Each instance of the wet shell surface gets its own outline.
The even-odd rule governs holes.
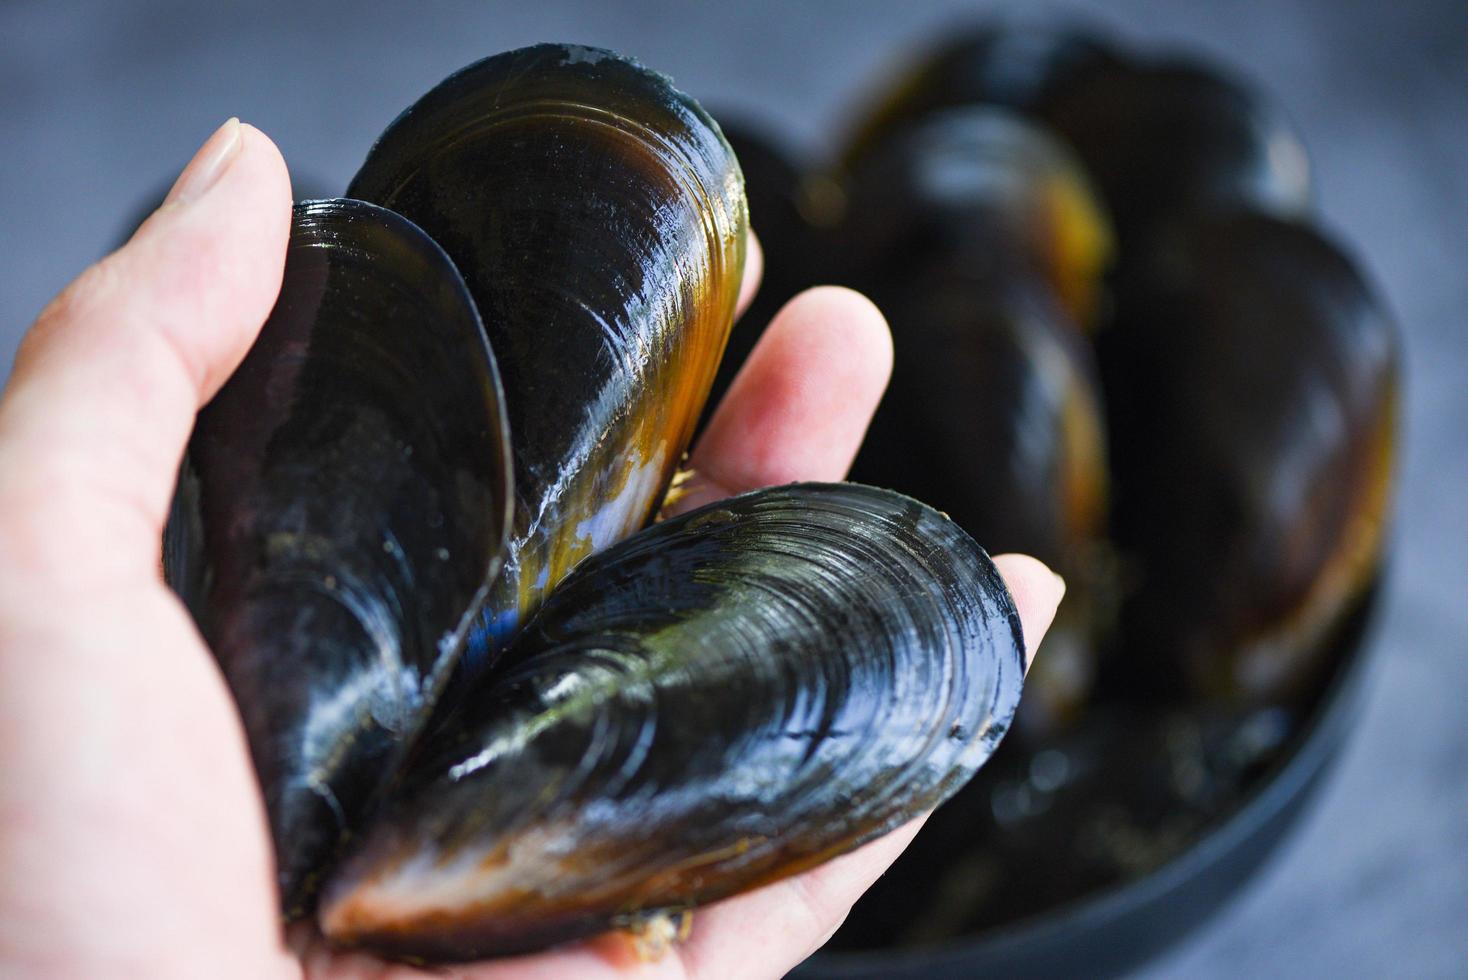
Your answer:
[[[533,949],[714,900],[813,866],[935,806],[969,778],[1009,728],[1022,685],[1024,645],[1012,600],[986,554],[947,517],[895,492],[845,485],[800,485],[746,495],[646,529],[691,433],[726,339],[742,272],[747,219],[740,170],[716,125],[662,77],[604,51],[550,44],[494,57],[457,73],[401,116],[381,138],[352,188],[410,215],[352,198],[297,206],[280,301],[242,367],[201,414],[183,470],[165,546],[169,576],[218,656],[239,705],[271,818],[286,916],[313,911],[330,939],[409,959],[460,959]]]
[[[506,562],[467,657],[479,667],[576,562],[641,528],[652,516],[691,437],[727,339],[742,276],[747,220],[741,172],[717,126],[698,105],[656,73],[602,50],[567,45],[539,45],[485,59],[454,74],[402,114],[379,139],[348,192],[405,214],[442,245],[466,277],[501,365],[509,411],[515,470],[515,508]]]
[[[1305,226],[1253,212],[1220,213],[1178,225],[1149,262],[1137,265],[1119,293],[1118,315],[1124,322],[1101,348],[1111,422],[1132,437],[1114,456],[1117,484],[1116,534],[1120,545],[1138,556],[1140,588],[1126,610],[1128,630],[1142,649],[1179,662],[1197,691],[1248,702],[1282,696],[1312,677],[1328,637],[1377,574],[1386,533],[1396,453],[1398,351],[1397,328],[1353,263],[1329,239]],[[1207,576],[1190,573],[1201,564],[1211,569]]]
[[[186,601],[221,665],[240,709],[271,819],[283,899],[288,914],[300,912],[319,868],[395,767],[432,706],[467,634],[488,578],[498,566],[507,529],[510,488],[503,405],[495,366],[463,281],[437,246],[408,222],[373,205],[344,200],[305,202],[295,208],[281,294],[256,343],[232,378],[200,413],[185,460],[165,542],[167,579]]]
[[[319,921],[330,939],[387,952],[457,960],[524,950],[605,930],[655,910],[686,908],[803,870],[895,827],[947,798],[992,754],[1016,710],[1023,671],[1023,643],[1017,614],[993,564],[971,538],[940,514],[902,495],[855,485],[797,485],[745,494],[656,525],[580,566],[548,600],[507,653],[505,672],[483,684],[460,714],[434,733],[381,817],[325,894]]]

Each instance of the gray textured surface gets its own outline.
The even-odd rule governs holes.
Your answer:
[[[1323,219],[1356,248],[1404,324],[1410,384],[1395,575],[1361,726],[1317,808],[1285,853],[1218,919],[1147,971],[1147,977],[1463,975],[1468,969],[1468,662],[1463,550],[1468,543],[1468,344],[1461,321],[1468,301],[1468,12],[1461,0],[1417,4],[1286,0],[1258,4],[1116,0],[1070,6],[1139,40],[1183,43],[1237,66],[1274,93],[1307,137],[1315,159]],[[975,5],[935,2],[683,4],[673,3],[400,4],[392,11],[365,13],[361,3],[254,2],[232,11],[198,3],[28,3],[0,1],[0,375],[25,325],[56,290],[118,237],[130,213],[165,183],[215,125],[235,113],[275,137],[294,170],[342,188],[374,137],[396,113],[451,70],[485,54],[537,40],[580,40],[635,54],[708,103],[765,117],[797,143],[817,150],[856,97],[904,50]]]

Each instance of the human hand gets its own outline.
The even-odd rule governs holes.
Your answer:
[[[640,963],[621,938],[610,936],[548,953],[431,973],[330,950],[305,927],[281,935],[267,822],[239,718],[219,671],[185,610],[160,577],[160,543],[177,469],[195,414],[238,365],[268,314],[279,288],[290,221],[289,181],[280,155],[265,135],[231,120],[199,151],[164,204],[123,248],[86,272],[43,312],[23,342],[0,408],[0,835],[0,973],[9,976],[345,978],[674,977],[779,976],[818,947],[916,831],[916,823],[818,869],[698,911],[690,939],[658,962]],[[879,312],[855,293],[828,287],[798,296],[770,325],[691,457],[696,472],[680,509],[762,485],[843,477],[891,371],[890,339]],[[1016,598],[1032,651],[1061,598],[1059,581],[1033,559],[1003,555],[997,561]],[[759,276],[756,249],[740,304],[747,305]]]

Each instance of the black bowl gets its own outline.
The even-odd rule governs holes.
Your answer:
[[[794,972],[802,980],[896,980],[953,976],[1040,977],[1063,975],[1112,976],[1143,963],[1181,939],[1221,909],[1281,845],[1312,804],[1357,719],[1369,662],[1369,634],[1385,579],[1381,575],[1342,627],[1334,644],[1338,652],[1315,703],[1274,765],[1257,781],[1234,811],[1224,814],[1185,851],[1141,877],[1090,894],[1032,917],[952,941],[931,946],[819,953]]]

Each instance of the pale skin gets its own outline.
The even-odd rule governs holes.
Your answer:
[[[160,580],[160,538],[178,464],[196,413],[237,366],[269,312],[279,288],[290,220],[290,187],[285,164],[267,136],[232,119],[199,150],[165,204],[123,248],[88,270],[43,311],[21,345],[0,409],[0,974],[9,977],[423,978],[776,977],[819,947],[918,829],[915,823],[808,873],[698,911],[689,939],[655,962],[639,961],[621,937],[605,937],[544,954],[430,972],[331,950],[305,926],[284,935],[278,916],[269,835],[239,719],[219,671],[184,608]],[[821,287],[797,297],[772,321],[690,457],[696,474],[683,508],[763,485],[844,477],[891,371],[891,343],[884,320],[870,302],[848,290]],[[1049,624],[1064,587],[1042,564],[1022,555],[996,558],[1016,600],[1032,651]],[[740,304],[746,306],[757,285],[761,260],[755,245]]]

